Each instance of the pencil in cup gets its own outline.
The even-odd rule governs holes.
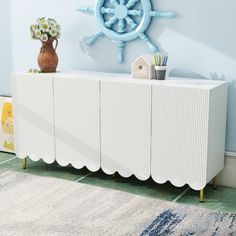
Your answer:
[[[168,55],[166,54],[154,54],[153,58],[154,60],[154,66],[166,66],[167,64],[168,59]]]

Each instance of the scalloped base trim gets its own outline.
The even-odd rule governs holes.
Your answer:
[[[173,186],[178,187],[182,187],[186,185],[187,185],[192,189],[194,190],[199,191],[205,188],[207,183],[205,182],[193,182],[185,180],[168,178],[160,177],[161,176],[157,177],[153,177],[152,175],[152,179],[157,183],[160,184],[164,184],[169,181]]]
[[[97,166],[90,166],[85,164],[81,164],[77,162],[72,163],[64,160],[53,158],[47,157],[39,158],[35,155],[18,153],[16,156],[21,159],[23,159],[27,157],[36,162],[37,161],[41,160],[48,164],[51,164],[56,161],[60,166],[65,167],[69,165],[71,165],[76,169],[81,169],[85,167],[90,171],[92,172],[96,172],[101,169],[104,173],[108,175],[112,175],[117,172],[119,175],[125,178],[129,178],[133,175],[138,179],[141,181],[145,181],[149,179],[151,177],[155,183],[160,184],[164,184],[169,181],[173,186],[178,187],[182,187],[186,185],[187,185],[192,189],[198,191],[199,191],[205,188],[207,183],[205,182],[194,182],[178,179],[174,179],[157,176],[159,177],[157,177],[149,175],[148,176],[133,174],[129,172],[125,172],[120,170],[109,170],[103,167]]]
[[[128,178],[132,176],[132,175],[136,177],[138,179],[142,181],[146,181],[147,180],[151,177],[150,175],[146,176],[142,175],[143,176],[139,175],[133,174],[129,172],[125,172],[120,170],[109,170],[103,167],[101,167],[102,170],[105,174],[110,175],[114,175],[112,174],[117,173],[121,176],[125,178]]]
[[[53,158],[53,159],[46,156],[46,157],[39,158],[35,155],[29,154],[24,154],[20,153],[16,155],[18,158],[23,159],[27,157],[31,159],[31,160],[36,162],[41,160],[47,164],[51,164],[55,162],[56,161],[60,166],[65,167],[69,165],[76,169],[81,169],[85,167],[90,171],[92,172],[96,172],[100,169],[100,165],[88,166],[90,165],[83,164],[76,162],[70,162],[63,160],[55,158]]]

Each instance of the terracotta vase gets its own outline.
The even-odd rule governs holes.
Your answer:
[[[56,71],[58,64],[58,57],[56,51],[58,43],[58,40],[54,38],[49,38],[48,41],[44,42],[42,42],[42,45],[39,56],[38,57],[38,64],[41,71],[41,72],[46,73],[51,73],[56,72]],[[56,41],[55,49],[53,43],[53,42]]]

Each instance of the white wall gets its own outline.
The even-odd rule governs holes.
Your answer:
[[[232,155],[233,156],[227,155],[226,156],[225,162],[225,166],[224,168],[218,176],[218,181],[217,181],[219,185],[225,186],[227,187],[236,188],[236,170],[235,172],[236,166],[236,156]]]
[[[170,59],[168,68],[170,76],[181,76],[205,79],[218,79],[227,80],[230,84],[227,138],[227,145],[226,149],[229,151],[236,151],[236,42],[236,31],[234,25],[236,21],[236,13],[235,15],[236,4],[236,0],[180,0],[176,1],[170,0],[152,0],[153,8],[157,10],[174,10],[179,16],[175,19],[154,19],[148,33],[152,38],[154,42],[159,43],[161,47],[169,53]],[[14,70],[25,70],[31,67],[37,67],[36,61],[40,46],[39,42],[31,40],[29,36],[29,25],[37,18],[43,16],[55,17],[62,26],[62,38],[60,42],[58,51],[60,59],[59,70],[64,70],[85,69],[98,71],[121,72],[130,72],[130,64],[138,55],[150,52],[144,43],[139,40],[127,45],[126,58],[126,63],[122,65],[117,64],[116,59],[116,45],[106,38],[102,39],[91,49],[85,49],[80,45],[84,37],[92,34],[98,30],[98,26],[95,17],[76,12],[74,9],[78,4],[94,6],[95,0],[43,0],[39,1],[35,0],[11,0],[12,20]]]
[[[10,13],[10,1],[8,0],[1,0],[0,5],[0,27],[1,31],[0,36],[0,95],[9,95],[10,93],[10,74],[12,71],[12,64],[11,43],[11,34]]]

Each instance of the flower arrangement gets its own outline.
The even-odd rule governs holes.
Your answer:
[[[55,39],[59,39],[61,34],[60,29],[61,31],[61,28],[57,21],[51,18],[50,18],[42,17],[44,18],[39,18],[36,22],[36,23],[30,26],[31,35],[32,39],[41,40],[42,42],[46,42],[51,38]]]
[[[38,58],[38,63],[40,70],[35,69],[37,70],[32,69],[31,68],[30,73],[55,73],[58,65],[58,56],[56,52],[56,51],[58,44],[58,39],[60,38],[61,32],[60,34],[61,28],[60,26],[55,19],[43,17],[44,18],[39,18],[36,22],[36,23],[30,26],[30,30],[32,39],[40,40],[42,44]],[[55,41],[55,46],[54,44]]]

